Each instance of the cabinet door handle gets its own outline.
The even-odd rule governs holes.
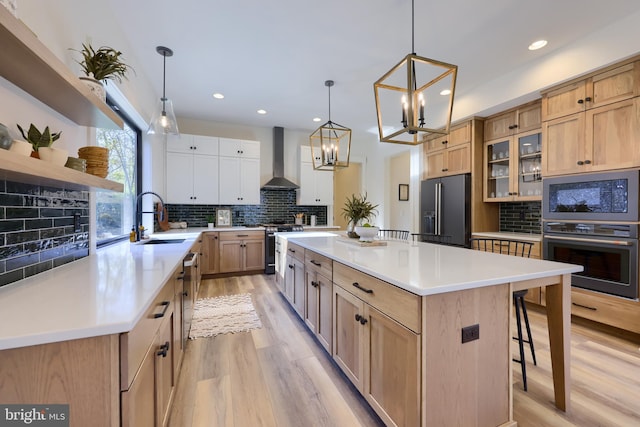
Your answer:
[[[170,343],[168,341],[164,343],[166,344],[161,345],[159,351],[156,352],[157,356],[162,356],[163,358],[167,356],[167,353],[170,347]]]
[[[582,161],[577,161],[577,165],[581,165],[580,166],[584,165],[584,162]]]
[[[361,320],[362,316],[358,314],[355,315],[355,319],[358,323]]]
[[[293,249],[288,249],[289,252],[295,253],[296,251]]]
[[[311,263],[316,266],[320,267],[321,265],[322,264],[314,260],[310,260]]]
[[[181,272],[176,278],[176,280],[183,280],[184,278],[184,272]]]
[[[578,303],[572,302],[572,305],[582,308],[589,309],[587,310],[597,311],[597,308],[584,305]]]
[[[362,324],[360,325],[365,325],[367,323],[367,319],[363,316],[361,316],[359,322]]]
[[[292,269],[295,267],[291,264],[290,264],[287,266],[291,269]]]
[[[586,97],[585,100],[587,102],[591,102],[592,100],[592,98],[590,97]]]
[[[582,99],[580,99],[576,102],[579,104],[583,104],[584,102],[584,100]]]
[[[374,291],[372,289],[368,289],[363,287],[357,282],[353,282],[353,284],[352,285],[362,291],[369,294],[373,294]]]
[[[445,145],[449,142],[447,140],[443,140],[442,143],[444,145]]]
[[[183,296],[188,297],[188,291],[183,291]]]
[[[248,235],[246,234],[238,234],[235,236],[240,237],[248,237]]]
[[[164,301],[159,304],[163,306],[163,309],[161,313],[155,313],[153,316],[153,318],[160,318],[164,317],[165,314],[169,307],[170,303],[169,301]]]
[[[591,161],[590,160],[586,160],[585,159],[584,164],[587,165],[591,164]]]
[[[311,281],[311,285],[316,288],[319,286],[319,283],[315,281]]]

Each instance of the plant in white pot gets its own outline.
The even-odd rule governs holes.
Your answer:
[[[214,227],[214,216],[210,214],[208,215],[206,215],[206,219],[207,223],[209,229],[213,229]]]
[[[377,213],[376,209],[379,205],[373,205],[371,202],[367,201],[367,195],[358,195],[352,194],[351,198],[347,197],[342,214],[344,218],[348,221],[347,228],[347,234],[352,238],[360,237],[355,230],[355,227],[361,225],[362,221],[366,220],[369,221],[375,217]]]
[[[82,53],[83,61],[77,61],[81,66],[86,77],[80,77],[89,87],[93,93],[104,101],[106,100],[106,92],[103,85],[103,81],[110,80],[117,80],[120,84],[123,78],[127,80],[127,73],[129,69],[134,69],[121,60],[122,52],[106,46],[101,47],[96,50],[89,44],[82,44],[82,50],[77,52]]]
[[[37,129],[34,124],[30,124],[29,130],[25,132],[23,128],[18,124],[17,126],[24,139],[28,141],[32,146],[33,150],[31,156],[62,166],[66,163],[68,156],[67,150],[51,147],[52,143],[60,138],[62,132],[51,133],[48,126],[42,132]]]

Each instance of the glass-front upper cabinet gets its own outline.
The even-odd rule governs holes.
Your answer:
[[[541,200],[542,194],[541,167],[541,135],[539,129],[510,137],[486,142],[484,153],[484,162],[485,166],[484,175],[484,201],[492,202],[537,200]]]

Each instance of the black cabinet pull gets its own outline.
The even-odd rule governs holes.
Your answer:
[[[584,164],[588,165],[591,164],[591,161],[589,160],[586,160],[585,159]]]
[[[294,253],[295,253],[295,250],[294,249],[290,249],[289,247],[288,251]]]
[[[582,308],[589,309],[587,310],[597,311],[597,308],[584,305],[573,302],[572,301],[572,305]]]
[[[183,280],[184,278],[184,272],[182,272],[177,276],[176,280]]]
[[[235,236],[240,237],[248,237],[248,235],[246,234],[238,234]]]
[[[368,289],[363,287],[357,282],[353,282],[353,286],[361,290],[366,293],[371,294],[373,294],[373,290],[372,289]]]
[[[313,281],[311,281],[311,284],[312,286],[317,288],[319,286],[319,282]]]
[[[310,260],[311,263],[316,266],[320,267],[321,265],[321,263],[318,263],[318,262],[314,260]]]
[[[183,296],[188,297],[188,291],[183,291]]]
[[[584,102],[584,100],[582,99],[580,99],[576,102],[579,104],[583,104]]]
[[[156,352],[157,356],[162,356],[163,358],[167,356],[167,353],[170,347],[170,343],[168,341],[164,343],[166,344],[161,345],[159,351]]]
[[[592,100],[592,98],[590,97],[586,97],[585,100],[587,102],[591,102]]]
[[[442,143],[444,145],[445,145],[449,142],[447,140],[443,140]]]
[[[359,321],[362,324],[360,325],[365,325],[367,323],[367,319],[363,316],[362,315]]]
[[[163,309],[161,313],[155,313],[153,317],[154,318],[159,318],[164,317],[165,314],[169,307],[170,303],[169,301],[164,301],[160,303],[163,307]]]
[[[290,264],[287,266],[291,269],[292,269],[295,267],[291,264]]]
[[[584,162],[582,161],[577,161],[577,165],[581,165],[580,166],[584,164]]]
[[[359,322],[361,320],[362,316],[358,314],[355,315],[355,320]]]

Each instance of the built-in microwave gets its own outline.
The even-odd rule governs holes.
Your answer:
[[[640,171],[636,170],[587,174],[547,178],[543,179],[543,186],[542,217],[546,220],[560,220],[601,221],[615,222],[624,221],[639,221],[638,191],[640,180]]]

